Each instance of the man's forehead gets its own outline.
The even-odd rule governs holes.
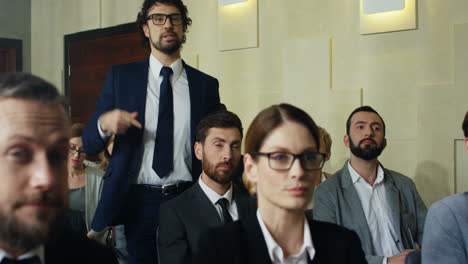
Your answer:
[[[241,135],[239,129],[235,127],[229,127],[223,128],[217,127],[213,127],[209,129],[207,134],[207,138],[215,139],[216,138],[224,138],[234,136],[239,138],[240,140]]]
[[[352,124],[364,122],[362,123],[377,123],[381,125],[383,124],[382,120],[381,119],[377,114],[373,112],[368,112],[363,111],[355,113],[352,117],[351,120],[351,122]]]
[[[16,134],[17,131],[28,130],[34,135],[34,133],[53,133],[55,132],[69,136],[70,130],[69,125],[70,127],[69,119],[62,105],[58,104],[46,104],[30,100],[11,98],[6,99],[0,99],[0,125],[3,129],[3,133]]]
[[[174,5],[163,3],[156,2],[148,11],[148,15],[149,15],[153,13],[163,12],[161,13],[170,12],[171,14],[174,13],[180,13],[180,10]]]

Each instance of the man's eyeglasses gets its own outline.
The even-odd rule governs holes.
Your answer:
[[[172,25],[181,25],[183,21],[183,16],[180,14],[172,14],[166,15],[168,14],[155,13],[157,14],[152,14],[147,17],[147,21],[151,19],[154,25],[164,25],[166,22],[167,18],[169,18]]]
[[[308,152],[299,154],[295,154],[287,152],[272,152],[268,153],[258,152],[249,153],[253,156],[265,156],[268,158],[269,166],[272,169],[282,171],[286,171],[290,169],[296,158],[300,160],[301,165],[304,170],[309,171],[314,171],[321,170],[325,162],[326,155],[324,153],[314,152]]]
[[[69,149],[70,153],[74,154],[77,153],[79,155],[86,155],[85,151],[82,149],[77,148],[72,146],[70,146]]]

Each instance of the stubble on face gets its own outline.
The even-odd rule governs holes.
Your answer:
[[[0,236],[3,242],[10,248],[26,252],[51,239],[56,230],[61,227],[66,210],[66,198],[58,196],[50,192],[37,192],[30,195],[24,195],[18,198],[6,212],[3,210],[0,211]],[[26,206],[33,204],[40,204],[49,207],[48,209],[37,209],[27,219],[17,216],[16,212]],[[56,211],[51,213],[51,210]]]
[[[381,143],[380,145],[374,140],[370,138],[367,138],[362,140],[357,144],[355,144],[351,137],[349,137],[350,145],[350,151],[357,157],[367,161],[375,159],[381,154],[384,148],[384,144]],[[364,141],[370,141],[374,143],[372,144],[363,144]]]
[[[209,178],[215,182],[220,184],[223,185],[230,183],[232,179],[232,176],[238,164],[238,161],[235,165],[232,161],[221,162],[214,164],[210,162],[205,153],[204,151],[203,153],[203,161],[202,163],[203,171]],[[228,170],[221,170],[217,169],[221,166],[228,166],[231,168]]]
[[[150,41],[153,47],[157,50],[167,55],[172,55],[178,51],[182,46],[183,42],[182,40],[185,39],[185,32],[184,34],[182,38],[182,39],[172,30],[167,30],[163,32],[155,39],[150,34]],[[172,34],[174,38],[171,42],[164,44],[163,40],[165,34]]]

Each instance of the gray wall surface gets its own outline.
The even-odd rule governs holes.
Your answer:
[[[27,72],[31,72],[31,0],[0,0],[0,38],[21,39],[23,45],[22,49],[23,55],[23,71]]]

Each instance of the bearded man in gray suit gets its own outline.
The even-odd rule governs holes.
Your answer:
[[[425,228],[425,234],[423,242],[423,249],[422,257],[423,263],[431,264],[435,263],[454,264],[459,264],[468,263],[468,192],[464,192],[446,198],[433,204],[429,210],[426,221]],[[466,112],[462,127],[465,138],[465,150],[468,154],[468,112]]]
[[[377,158],[385,148],[387,143],[385,136],[385,123],[379,114],[372,108],[368,106],[358,108],[351,113],[346,123],[347,133],[344,137],[344,142],[351,152],[349,161],[345,162],[344,167],[317,188],[315,195],[315,205],[313,213],[314,220],[335,223],[355,231],[360,238],[368,263],[373,264],[400,263],[416,263],[420,262],[418,247],[421,244],[425,218],[427,209],[417,191],[415,185],[411,179],[399,173],[384,168]]]

